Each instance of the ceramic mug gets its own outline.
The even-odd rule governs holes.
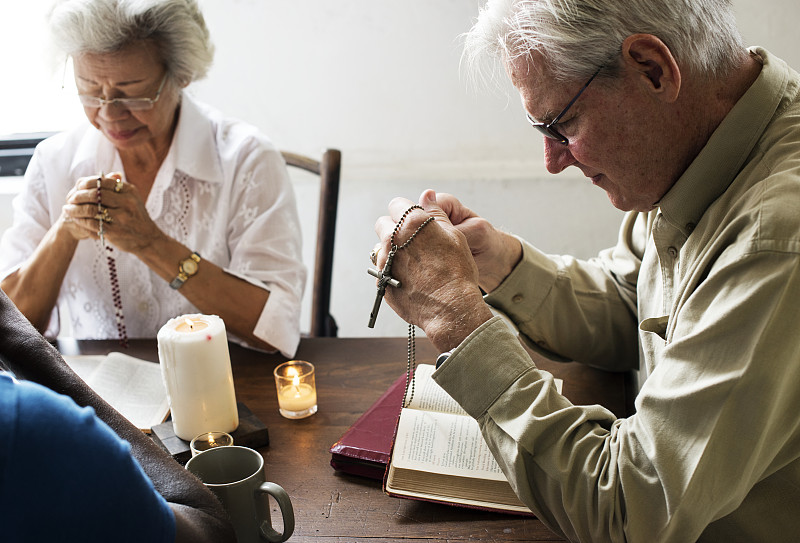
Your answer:
[[[228,513],[234,527],[239,543],[254,543],[265,541],[272,543],[284,542],[292,535],[294,528],[294,513],[290,498],[283,488],[274,483],[266,482],[263,457],[256,450],[240,446],[228,446],[214,448],[204,451],[191,458],[186,465],[186,469],[196,475],[220,500]],[[277,532],[272,526],[270,515],[269,498],[270,494],[279,505],[283,519],[283,533]]]

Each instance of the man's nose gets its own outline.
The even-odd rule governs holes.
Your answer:
[[[559,173],[576,162],[567,145],[561,143],[556,140],[550,138],[544,137],[544,157],[546,169],[551,173],[555,174]]]

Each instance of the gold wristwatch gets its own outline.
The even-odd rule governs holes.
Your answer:
[[[169,286],[174,289],[178,289],[182,287],[185,282],[191,277],[197,273],[201,259],[200,255],[196,252],[193,252],[190,256],[179,263],[179,271],[177,276],[170,282]]]

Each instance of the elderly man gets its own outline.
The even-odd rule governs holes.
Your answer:
[[[467,56],[471,61],[488,52],[498,57],[520,94],[529,122],[544,135],[546,167],[555,174],[573,165],[607,193],[613,205],[627,212],[615,247],[588,261],[542,254],[526,242],[498,230],[449,195],[424,191],[416,208],[411,201],[396,198],[375,225],[382,244],[376,262],[383,268],[391,249],[390,275],[401,282],[398,289],[386,284],[386,300],[401,317],[420,326],[442,353],[434,377],[480,424],[486,441],[521,499],[553,530],[575,541],[796,541],[800,530],[800,231],[800,75],[766,50],[743,48],[728,0],[565,0],[489,1],[467,39]],[[537,369],[508,326],[489,307],[507,314],[524,339],[561,356],[610,370],[639,370],[641,384],[634,415],[621,420],[599,406],[574,406],[556,391],[551,376]]]

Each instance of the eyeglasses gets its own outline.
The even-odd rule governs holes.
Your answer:
[[[578,99],[601,70],[604,66],[600,66],[587,82],[561,112],[549,123],[537,122],[533,119],[529,113],[526,113],[527,118],[531,125],[548,138],[555,140],[564,145],[569,145],[569,140],[564,136],[554,127],[570,108]]]
[[[99,97],[81,94],[78,95],[83,106],[91,108],[99,108],[105,105],[112,106],[110,105],[117,104],[125,109],[132,111],[140,111],[152,109],[160,97],[160,95],[167,80],[168,74],[165,74],[162,80],[154,98],[118,98],[107,100]]]

